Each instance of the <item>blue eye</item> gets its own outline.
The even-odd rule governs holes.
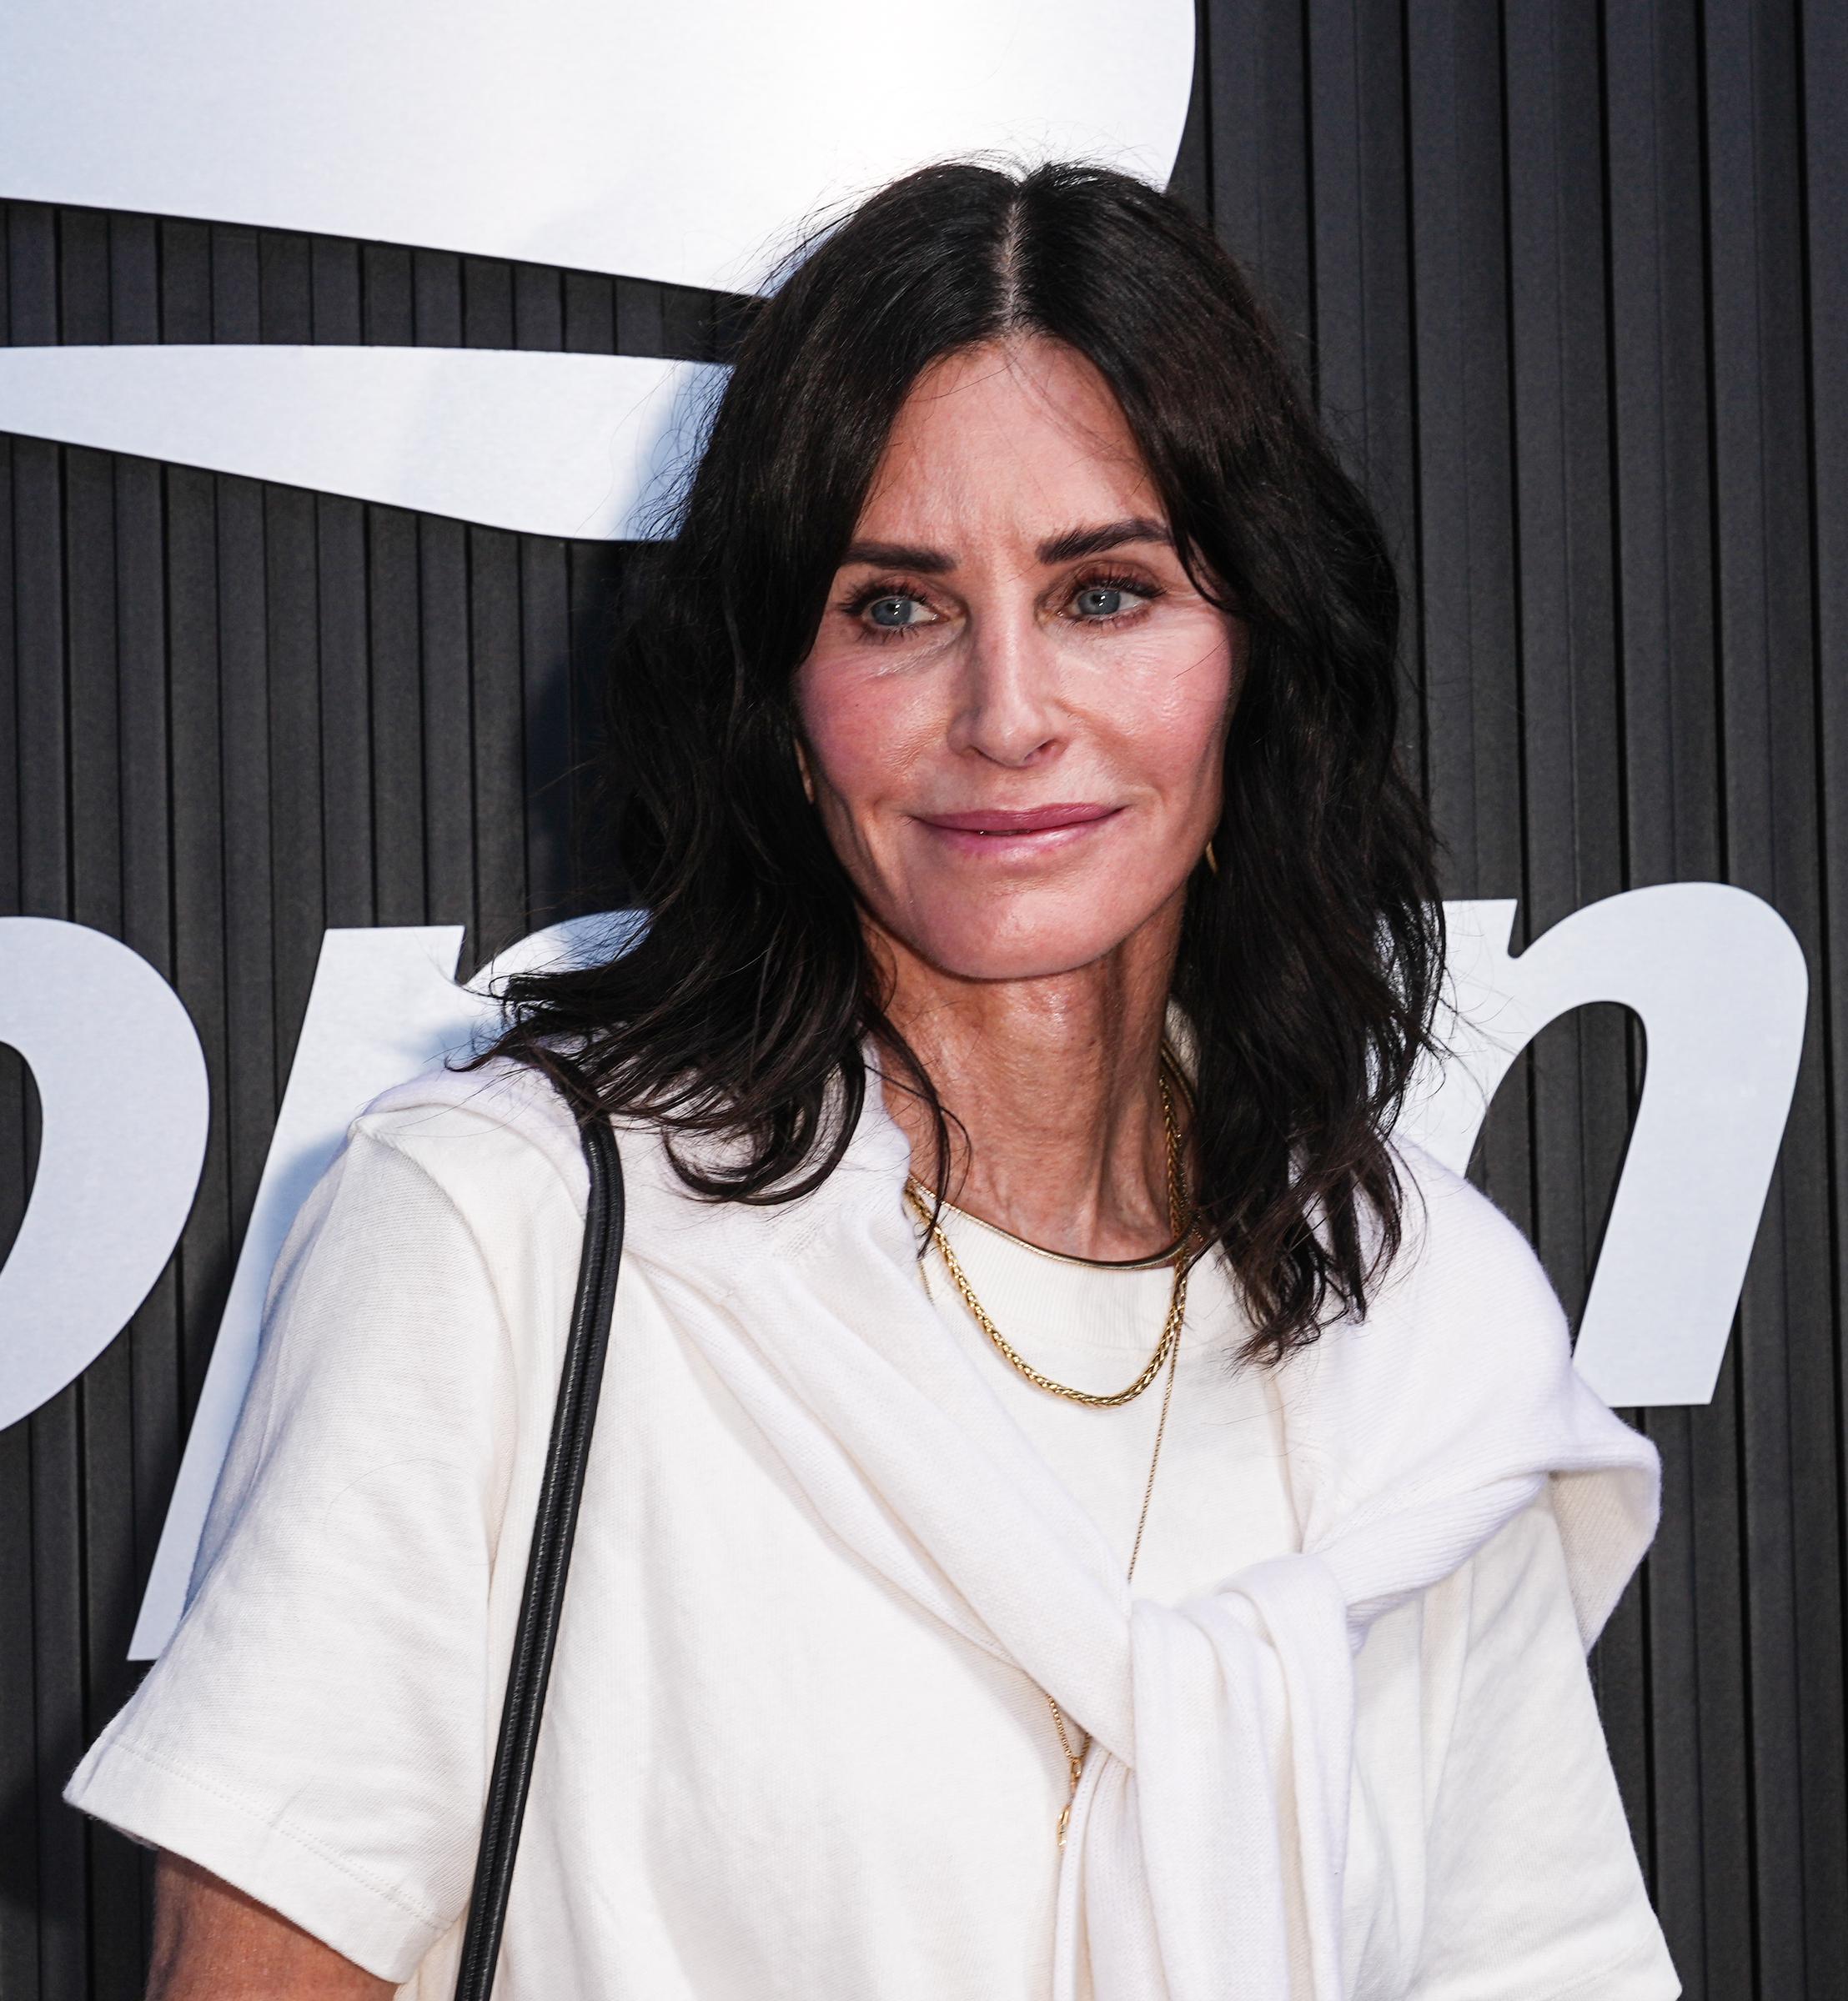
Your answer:
[[[1131,590],[1126,586],[1107,584],[1099,584],[1082,588],[1072,601],[1082,620],[1102,620],[1119,616],[1127,608],[1125,599],[1139,599],[1143,594]]]
[[[865,614],[874,626],[886,631],[901,631],[913,626],[935,622],[935,616],[920,599],[905,594],[888,593],[868,600],[864,607]]]

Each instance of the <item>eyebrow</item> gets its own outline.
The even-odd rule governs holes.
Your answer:
[[[1050,565],[1076,560],[1139,541],[1172,546],[1172,537],[1163,524],[1147,517],[1127,517],[1115,521],[1073,529],[1040,543],[1036,552],[1040,563]],[[956,568],[956,559],[947,552],[926,547],[882,542],[856,541],[847,549],[841,559],[842,567],[856,564],[939,575]]]
[[[1076,529],[1041,544],[1037,553],[1042,563],[1050,564],[1072,561],[1110,550],[1127,544],[1142,541],[1172,546],[1172,536],[1162,524],[1147,517],[1132,517],[1086,528]]]
[[[842,567],[859,564],[885,569],[909,570],[932,574],[943,574],[955,568],[954,559],[945,552],[901,544],[861,541],[851,544],[841,559]]]

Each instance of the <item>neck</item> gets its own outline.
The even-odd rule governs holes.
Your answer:
[[[1179,899],[1102,959],[1069,972],[1013,981],[962,980],[927,964],[883,930],[871,940],[889,973],[888,1016],[923,1064],[952,1124],[948,1198],[960,1207],[1046,1248],[1083,1257],[1113,1259],[1145,1256],[1172,1241],[1158,1066],[1169,988],[1179,942]],[[886,1084],[884,1101],[911,1144],[913,1172],[928,1187],[936,1174],[935,1136],[927,1107],[901,1084]]]

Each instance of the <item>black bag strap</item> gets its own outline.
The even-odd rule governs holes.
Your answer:
[[[580,1116],[580,1131],[590,1177],[585,1232],[575,1293],[485,1811],[455,1993],[456,2001],[487,2001],[491,1993],[557,1631],[607,1348],[623,1241],[625,1207],[621,1163],[613,1131],[606,1116]]]

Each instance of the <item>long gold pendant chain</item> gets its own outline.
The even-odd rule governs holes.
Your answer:
[[[1064,1714],[1048,1690],[1045,1695],[1068,1771],[1068,1797],[1059,1814],[1056,1828],[1057,1844],[1062,1850],[1065,1846],[1071,1813],[1091,1742],[1090,1733],[1082,1731],[1080,1748],[1074,1753],[1067,1734]],[[1147,1479],[1126,1577],[1126,1583],[1132,1580],[1147,1520],[1173,1391],[1179,1352],[1178,1342],[1172,1348]]]
[[[1175,1279],[1161,1338],[1144,1368],[1125,1390],[1107,1395],[1083,1392],[1060,1383],[1034,1369],[1006,1340],[979,1302],[941,1227],[935,1221],[916,1180],[907,1179],[906,1196],[921,1218],[964,1304],[997,1351],[1026,1379],[1045,1392],[1093,1407],[1115,1407],[1138,1397],[1167,1364],[1167,1375],[1148,1472],[1125,1581],[1132,1579],[1150,1506],[1173,1387],[1187,1299],[1188,1247],[1192,1234],[1173,1098],[1165,1073],[1158,1073],[1165,1124],[1170,1225],[1175,1238]],[[1068,1795],[1057,1818],[1056,1832],[1059,1848],[1065,1847],[1070,1817],[1092,1739],[1088,1732],[1081,1732],[1080,1747],[1074,1752],[1063,1713],[1049,1691],[1045,1695],[1068,1771]]]

